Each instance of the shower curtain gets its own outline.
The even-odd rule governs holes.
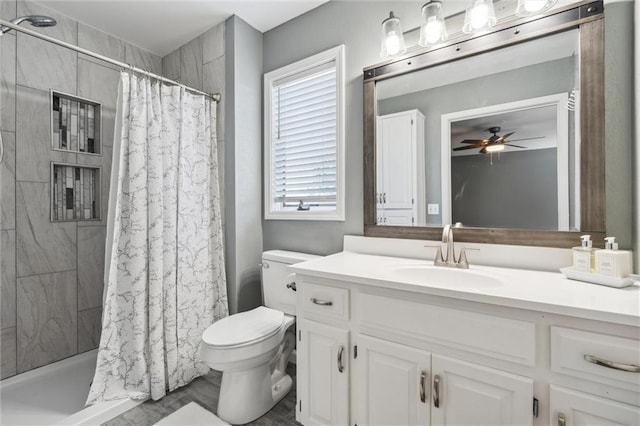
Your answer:
[[[202,332],[215,321],[228,315],[222,236],[220,199],[215,131],[216,103],[209,98],[187,92],[183,87],[171,86],[123,72],[120,81],[107,230],[103,323],[96,370],[87,403],[126,398],[139,399],[157,399],[208,371],[208,367],[199,360],[199,348]]]

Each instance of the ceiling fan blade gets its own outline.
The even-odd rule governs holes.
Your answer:
[[[503,140],[506,139],[515,133],[515,131],[514,131],[512,132],[511,132],[505,135],[501,136],[502,141]]]
[[[465,139],[465,140],[459,142],[459,143],[472,144],[481,143],[485,143],[489,141],[487,140],[481,140],[477,139],[473,140],[469,139]]]
[[[466,146],[455,148],[453,148],[453,151],[458,151],[472,149],[476,149],[481,147],[484,145],[468,145],[470,146]]]
[[[518,139],[514,139],[510,140],[510,142],[519,141],[532,140],[539,139],[543,139],[546,137],[544,136],[540,136],[538,137],[522,138]]]
[[[509,146],[518,148],[527,149],[527,147],[523,146],[516,145],[512,144],[509,142],[505,143],[506,146]]]

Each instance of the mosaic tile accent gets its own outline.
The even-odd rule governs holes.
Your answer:
[[[95,168],[73,166],[69,165],[52,164],[52,221],[86,220],[99,219],[99,202],[100,198],[99,193],[99,169]]]
[[[53,149],[62,150],[84,153],[100,153],[100,113],[101,108],[100,104],[84,101],[78,99],[65,96],[52,91],[52,145]]]

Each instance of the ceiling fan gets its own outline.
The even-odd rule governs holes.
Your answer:
[[[459,142],[463,144],[469,144],[471,145],[454,148],[453,151],[457,151],[480,148],[479,153],[484,154],[502,151],[505,146],[511,146],[517,148],[526,149],[526,146],[515,145],[510,142],[517,141],[539,139],[544,138],[544,136],[519,139],[508,142],[505,140],[515,133],[514,131],[498,137],[498,133],[502,130],[499,126],[489,127],[488,131],[493,134],[487,139],[466,139]]]

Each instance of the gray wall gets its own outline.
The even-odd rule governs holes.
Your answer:
[[[635,93],[635,131],[633,137],[635,143],[633,147],[635,151],[633,196],[634,198],[634,211],[633,218],[634,220],[633,233],[635,253],[635,271],[640,270],[640,90],[638,90],[638,83],[640,79],[640,24],[640,6],[636,1],[635,12],[635,20],[636,24],[634,28],[635,32],[635,76],[633,93]]]
[[[263,246],[261,216],[262,182],[262,63],[263,35],[238,17],[234,15],[225,22],[225,52],[226,94],[227,100],[225,116],[226,139],[225,162],[226,166],[225,187],[226,200],[225,204],[226,224],[225,229],[227,274],[229,294],[229,306],[232,313],[248,310],[261,304],[260,273],[259,265]]]
[[[558,229],[557,176],[557,150],[552,148],[534,150],[506,152],[499,155],[493,154],[493,165],[487,155],[468,155],[452,157],[451,168],[452,202],[452,222],[462,222],[465,226],[541,230]]]
[[[418,108],[425,116],[425,131],[426,203],[442,204],[441,189],[441,115],[476,108],[561,93],[570,93],[576,85],[574,75],[574,58],[565,58],[513,70],[497,73],[491,75],[382,100],[378,102],[378,116]],[[427,225],[441,226],[441,215],[427,215]],[[540,76],[554,76],[550,78],[540,78]],[[517,133],[512,139],[518,139]],[[569,176],[573,176],[572,169]],[[556,225],[550,229],[557,229]]]
[[[264,249],[278,248],[325,254],[341,250],[343,234],[363,234],[362,177],[362,84],[361,73],[363,67],[379,62],[380,23],[392,9],[401,19],[404,29],[417,27],[421,2],[329,2],[264,34],[264,72],[269,71],[340,44],[346,44],[347,113],[346,118],[346,222],[318,222],[264,221]],[[606,4],[606,29],[605,52],[606,72],[606,111],[607,229],[620,239],[621,247],[631,247],[633,183],[632,167],[633,125],[633,1]],[[635,250],[640,249],[636,238]]]
[[[0,90],[0,127],[5,148],[4,162],[0,165],[1,321],[1,377],[5,378],[97,347],[99,341],[103,284],[105,232],[109,180],[119,69],[33,37],[12,31],[0,38],[1,49]],[[102,166],[102,220],[86,222],[50,222],[50,161]],[[49,88],[101,102],[103,155],[99,156],[51,151],[51,120]],[[58,22],[57,26],[43,29],[29,28],[113,58],[156,72],[161,72],[161,58],[34,3],[21,1],[0,1],[0,16],[7,21],[21,15],[42,14],[53,16]]]

